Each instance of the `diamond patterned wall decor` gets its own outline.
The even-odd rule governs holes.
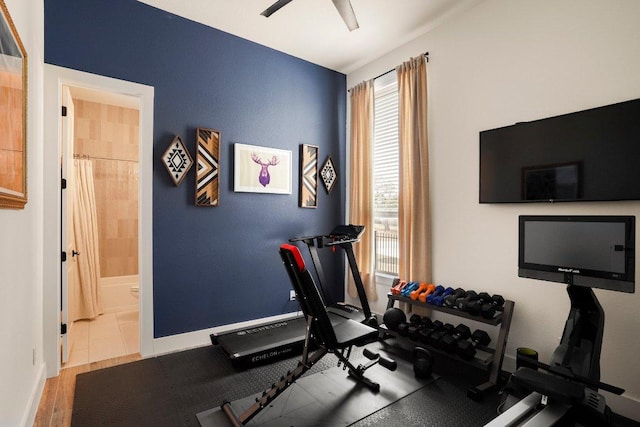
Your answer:
[[[180,184],[193,164],[192,158],[183,143],[180,137],[176,136],[162,156],[162,161],[176,186]]]
[[[334,185],[337,181],[337,173],[334,166],[332,159],[329,155],[323,166],[320,172],[320,175],[325,186],[326,192],[330,193]]]

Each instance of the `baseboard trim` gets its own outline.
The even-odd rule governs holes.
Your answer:
[[[40,402],[43,393],[46,380],[46,363],[41,363],[38,370],[37,379],[32,390],[27,407],[27,410],[20,425],[24,427],[30,427],[34,425]]]
[[[247,328],[288,319],[299,316],[301,312],[293,312],[284,314],[225,325],[217,327],[159,338],[153,339],[153,356],[157,356],[203,346],[211,345],[210,336],[213,333],[222,333],[237,329]]]

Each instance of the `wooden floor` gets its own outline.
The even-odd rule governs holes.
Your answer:
[[[142,359],[138,353],[63,369],[57,377],[47,379],[45,385],[34,424],[37,427],[67,427],[71,425],[71,420],[75,387],[76,375]]]

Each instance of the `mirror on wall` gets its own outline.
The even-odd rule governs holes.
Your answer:
[[[4,1],[0,0],[0,150],[0,208],[22,209],[27,202],[26,157],[27,57],[26,52],[17,32]]]

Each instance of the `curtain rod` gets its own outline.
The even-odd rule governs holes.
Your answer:
[[[377,79],[387,74],[396,70],[396,68],[391,69],[373,78],[373,80]],[[426,52],[423,54],[426,58],[427,63],[429,59],[429,52]]]
[[[138,160],[122,159],[107,158],[101,157],[92,157],[88,155],[74,154],[73,153],[73,158],[76,159],[84,159],[89,160],[93,159],[96,160],[117,161],[121,161],[138,163]]]
[[[380,74],[372,79],[373,80],[375,80],[387,74],[396,70],[396,68],[392,68],[392,69]],[[429,52],[426,52],[423,54],[426,58],[427,63],[429,60]],[[350,89],[347,91],[349,92],[352,90]]]

